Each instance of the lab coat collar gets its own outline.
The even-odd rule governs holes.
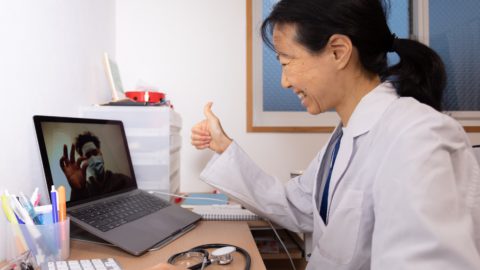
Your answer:
[[[348,126],[343,128],[344,133],[350,135],[354,138],[359,136],[369,131],[378,121],[382,115],[394,100],[398,99],[399,97],[393,85],[388,81],[387,81],[380,84],[362,98],[354,110],[348,122]]]

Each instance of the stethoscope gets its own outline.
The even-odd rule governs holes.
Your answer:
[[[189,250],[172,255],[168,260],[168,263],[174,265],[182,265],[189,268],[186,269],[198,269],[202,270],[207,266],[211,264],[216,263],[222,265],[230,264],[233,260],[232,254],[236,251],[242,254],[245,258],[245,270],[250,270],[251,262],[251,258],[247,251],[239,247],[231,245],[223,244],[207,244],[203,245],[197,246]],[[211,248],[217,248],[211,254],[206,250]],[[194,263],[192,266],[192,261]]]

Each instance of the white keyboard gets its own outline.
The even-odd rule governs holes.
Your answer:
[[[117,262],[112,258],[107,258],[103,259],[94,259],[76,260],[58,261],[54,261],[48,262],[42,265],[42,270],[121,270],[121,268]]]

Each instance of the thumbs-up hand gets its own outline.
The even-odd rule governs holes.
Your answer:
[[[218,118],[211,110],[212,102],[210,102],[205,105],[204,110],[204,114],[206,119],[194,125],[191,131],[191,141],[192,145],[198,149],[202,149],[209,148],[216,152],[220,154],[225,151],[232,141],[225,133]]]

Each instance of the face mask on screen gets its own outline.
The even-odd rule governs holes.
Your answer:
[[[88,160],[88,166],[86,172],[86,177],[87,183],[91,183],[102,179],[104,174],[104,161],[102,156],[100,155],[93,155],[95,156],[91,156]]]

